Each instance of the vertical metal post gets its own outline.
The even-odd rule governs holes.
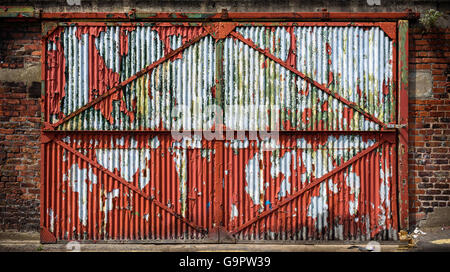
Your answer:
[[[214,221],[213,225],[216,230],[218,230],[218,239],[220,242],[220,233],[224,225],[223,210],[223,171],[223,152],[224,144],[223,140],[215,140],[215,152],[214,187]],[[224,40],[220,39],[216,41],[216,48],[215,52],[216,66],[215,68],[216,72],[216,93],[215,91],[216,99],[216,105],[222,108],[223,103],[222,99],[223,79],[223,62]],[[216,124],[216,130],[218,125],[222,124]]]
[[[398,167],[399,201],[399,222],[400,229],[408,229],[409,225],[408,186],[408,49],[409,45],[408,40],[408,20],[400,20],[398,23],[398,91],[398,124],[405,125],[399,129],[398,136]]]

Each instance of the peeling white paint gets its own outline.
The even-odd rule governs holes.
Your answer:
[[[150,173],[149,162],[151,158],[151,151],[147,148],[139,149],[133,148],[128,149],[97,149],[95,150],[98,163],[113,173],[116,168],[119,172],[121,177],[127,181],[131,183],[134,181],[134,177],[139,170],[138,176],[139,186],[141,190],[149,183],[150,179]],[[137,143],[134,145],[137,146]]]
[[[377,216],[378,216],[378,226],[382,227],[384,229],[386,228],[386,224],[385,226],[386,220],[386,212],[383,206],[381,205],[379,206],[380,212]]]
[[[264,206],[262,202],[262,199],[264,195],[264,176],[260,167],[261,154],[256,153],[252,160],[251,158],[245,168],[247,185],[244,190],[249,194],[253,201],[254,205],[261,205],[262,210]]]
[[[62,153],[62,159],[64,162],[68,160],[67,156],[68,154],[68,152],[65,148]]]
[[[201,156],[202,158],[206,158],[208,162],[210,162],[212,157],[212,151],[214,150],[210,149],[201,149]]]
[[[187,152],[186,148],[189,147],[197,146],[201,147],[201,142],[200,145],[196,144],[197,141],[190,138],[183,137],[181,141],[175,142],[172,143],[171,153],[175,164],[175,168],[178,175],[179,181],[179,188],[180,196],[179,201],[181,205],[181,213],[184,218],[186,216],[187,202]]]
[[[352,172],[352,167],[350,166],[349,168],[350,174],[345,173],[344,176],[345,181],[347,186],[351,188],[349,194],[353,194],[355,198],[355,200],[353,201],[349,201],[349,212],[352,216],[357,214],[358,206],[359,202],[360,186],[360,178],[356,173]]]
[[[322,228],[327,226],[328,211],[326,186],[322,183],[319,190],[320,194],[319,196],[315,196],[311,197],[311,200],[309,205],[308,208],[307,216],[312,218],[315,219],[315,227],[318,229],[319,233],[322,229]]]
[[[160,146],[160,142],[157,136],[156,136],[151,139],[150,140],[150,146],[152,149],[156,149]]]
[[[299,161],[299,167],[302,167],[303,164],[304,168],[305,166],[306,172],[301,174],[301,182],[304,183],[307,181],[310,181],[313,171],[312,166],[313,168],[313,157],[315,157],[315,152],[310,149],[303,149],[301,154],[301,158]]]
[[[50,218],[50,232],[53,232],[54,230],[55,215],[53,209],[49,208],[51,209],[48,209],[48,213]]]
[[[239,213],[236,205],[235,204],[231,204],[230,220],[231,221],[232,221],[236,218],[238,217]]]
[[[89,142],[90,145],[94,145],[95,146],[99,144],[97,143],[99,143],[97,139],[91,139]]]
[[[66,143],[69,144],[71,143],[71,140],[70,136],[67,136],[63,138],[60,140]]]
[[[246,136],[243,140],[239,140],[235,139],[229,141],[230,146],[236,154],[238,149],[247,149],[249,146],[249,141]]]
[[[278,198],[286,197],[287,195],[291,193],[291,185],[289,181],[291,177],[291,166],[293,161],[293,168],[296,169],[296,155],[297,157],[295,150],[290,152],[286,152],[283,157],[279,158],[278,156],[271,156],[271,161],[272,165],[271,170],[271,174],[272,178],[277,178],[281,172],[284,177],[280,185],[280,189],[278,193]]]
[[[130,137],[130,146],[131,148],[136,149],[138,147],[138,143],[136,139],[134,137]]]
[[[267,137],[260,141],[258,137],[257,141],[257,145],[260,146],[261,151],[273,151],[279,149],[280,149],[280,144],[279,140],[273,137]]]
[[[344,226],[341,224],[335,224],[334,227],[334,232],[335,238],[336,236],[339,240],[343,240],[344,238]]]
[[[105,225],[108,221],[108,216],[110,211],[112,211],[113,207],[113,199],[119,197],[120,194],[120,190],[118,189],[113,189],[112,191],[107,193],[105,201],[104,206],[102,204],[100,199],[100,207],[103,207],[104,215],[104,219]]]
[[[338,184],[337,184],[332,181],[334,180],[330,178],[328,181],[329,190],[334,193],[335,193],[335,194],[339,192],[339,189]]]
[[[120,138],[116,138],[115,145],[116,143],[115,147],[124,146],[125,144],[125,139],[123,136]]]
[[[388,209],[388,213],[390,213],[390,191],[389,180],[387,180],[393,176],[390,172],[390,168],[386,169],[386,173],[380,166],[380,177],[382,181],[380,185],[379,191],[380,197],[380,202],[386,204],[386,208]]]
[[[88,185],[89,187],[89,191],[92,191],[92,185],[88,183],[90,180],[93,184],[97,184],[97,177],[94,173],[91,167],[87,168],[80,168],[77,164],[73,164],[66,174],[63,175],[63,181],[69,181],[69,185],[71,186],[72,191],[78,193],[78,214],[79,218],[82,222],[83,226],[86,226],[87,222],[88,215],[87,206],[87,197]]]

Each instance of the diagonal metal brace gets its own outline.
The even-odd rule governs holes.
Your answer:
[[[307,83],[311,84],[345,104],[347,106],[353,109],[361,114],[370,120],[378,124],[382,127],[387,126],[385,124],[374,116],[370,114],[365,111],[355,103],[348,100],[316,81],[312,79],[275,56],[268,51],[263,49],[259,47],[252,41],[244,37],[240,34],[234,31],[229,34],[235,38],[259,52],[280,65],[285,68],[304,79]]]
[[[99,96],[95,99],[91,101],[65,117],[56,123],[51,126],[55,129],[64,123],[85,111],[96,104],[104,100],[108,97],[120,90],[125,86],[140,77],[149,72],[157,66],[183,51],[188,47],[202,39],[204,37],[208,35],[208,33],[204,33],[187,42],[180,47],[170,52],[158,60],[142,69],[142,70],[138,72],[134,75],[123,81],[119,83],[110,89],[105,93]]]
[[[319,178],[314,180],[306,186],[300,190],[293,194],[287,197],[282,201],[277,204],[270,210],[268,210],[247,221],[234,231],[233,230],[233,234],[237,234],[249,226],[269,215],[296,199],[322,182],[328,179],[334,175],[344,170],[349,166],[364,156],[371,152],[375,150],[387,141],[382,139],[381,141],[366,149],[338,167]]]
[[[192,223],[187,220],[181,215],[177,213],[151,196],[145,194],[139,189],[125,180],[121,177],[113,173],[93,160],[86,156],[60,140],[54,140],[54,142],[75,155],[84,160],[88,162],[94,167],[118,181],[131,190],[140,195],[144,198],[175,217],[181,221],[202,234],[206,234],[208,231],[197,225]]]

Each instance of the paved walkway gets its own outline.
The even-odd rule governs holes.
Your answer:
[[[409,234],[415,238],[411,244],[404,241],[383,243],[373,243],[369,244],[365,242],[352,243],[348,242],[339,244],[304,244],[300,245],[286,244],[283,245],[279,244],[130,244],[80,244],[76,243],[62,244],[39,244],[39,233],[0,232],[0,252],[63,252],[70,251],[93,252],[263,252],[267,251],[274,252],[355,252],[372,250],[384,252],[445,251],[450,252],[450,228],[439,228],[419,231]]]

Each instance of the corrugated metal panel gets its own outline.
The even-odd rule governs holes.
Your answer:
[[[212,190],[214,151],[212,143],[188,138],[176,142],[168,135],[103,135],[103,136],[63,134],[57,140],[45,145],[46,156],[42,175],[46,176],[44,203],[46,215],[43,224],[60,240],[80,239],[85,240],[136,240],[203,239],[205,234],[183,222],[177,215],[204,230],[211,229],[213,213],[212,206]],[[156,205],[156,200],[174,213],[169,212]],[[114,174],[122,179],[115,178]]]
[[[163,24],[79,24],[56,28],[46,41],[45,92],[44,116],[47,123],[43,138],[42,187],[43,226],[58,239],[119,240],[175,240],[204,241],[220,224],[238,240],[397,239],[396,144],[392,132],[380,131],[386,123],[396,123],[393,66],[393,41],[377,26],[296,26],[239,26],[222,40],[214,30],[227,28]],[[218,141],[187,136],[180,140],[173,139],[170,130],[206,130],[217,128],[211,106],[222,102],[225,129],[246,132],[246,139]],[[252,138],[249,131],[280,131],[279,139]],[[97,102],[121,82],[128,82],[121,89]],[[156,63],[153,68],[141,74],[141,70]],[[184,48],[180,52],[170,55],[177,48]],[[174,114],[176,106],[185,106]]]
[[[372,238],[387,239],[396,239],[396,219],[392,214],[392,208],[395,204],[394,171],[392,163],[395,159],[394,145],[386,143],[339,171],[308,191],[275,210],[282,201],[300,191],[313,181],[334,170],[378,141],[378,136],[374,135],[361,136],[356,134],[344,135],[325,135],[282,136],[279,142],[268,140],[263,141],[235,140],[225,142],[225,178],[224,199],[226,226],[229,231],[236,234],[237,239],[248,240],[305,240],[314,239],[337,240],[349,239],[368,240]],[[244,224],[253,219],[257,219],[245,228]]]
[[[235,30],[264,50],[267,50],[276,57],[290,64],[299,71],[354,103],[384,123],[395,122],[395,100],[392,75],[393,43],[380,28],[374,27],[367,29],[360,27],[239,27]],[[297,76],[268,58],[236,39],[228,38],[225,44],[224,64],[225,68],[225,109],[227,124],[231,129],[273,128],[277,126],[277,121],[281,130],[378,130],[380,127],[341,102]],[[235,109],[231,105],[245,105],[244,110]],[[262,110],[260,104],[267,109]],[[272,107],[278,114],[271,111]],[[258,117],[254,121],[253,116]]]
[[[76,116],[58,129],[65,130],[165,130],[176,129],[199,130],[212,127],[213,121],[210,111],[203,109],[213,103],[212,89],[215,83],[214,44],[212,37],[208,36],[185,50],[181,55],[156,67],[151,72],[126,85],[124,89]],[[58,40],[48,42],[48,53],[65,59],[65,66],[59,66],[59,73],[67,74],[65,83],[57,86],[48,85],[47,92],[50,97],[57,95],[58,102],[49,105],[51,123],[55,123],[63,117],[72,113],[119,83],[127,79],[181,45],[188,40],[204,32],[202,27],[159,27],[155,26],[119,27],[93,27],[71,26],[62,29]],[[172,115],[172,109],[177,106],[186,107],[185,114]],[[48,81],[55,81],[55,73],[48,73]]]

